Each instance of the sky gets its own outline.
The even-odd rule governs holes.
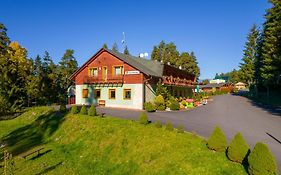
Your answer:
[[[145,52],[151,53],[154,45],[157,45],[163,39],[166,43],[174,42],[180,52],[189,51],[194,51],[198,61],[201,72],[200,79],[210,78],[214,78],[216,73],[227,72],[239,68],[239,63],[243,55],[243,51],[247,35],[251,27],[256,24],[261,28],[264,21],[264,15],[270,6],[267,0],[154,0],[137,0],[133,1],[125,0],[102,0],[98,1],[92,0],[44,0],[0,0],[1,7],[0,16],[0,22],[4,24],[8,30],[8,35],[12,41],[17,41],[28,50],[29,56],[33,58],[38,54],[42,56],[44,51],[48,51],[56,64],[60,60],[66,49],[72,49],[76,52],[74,54],[80,67],[85,62],[101,48],[105,42],[110,49],[115,41],[119,45],[119,51],[124,51],[121,42],[123,38],[122,32],[125,32],[127,45],[131,54],[135,56]]]

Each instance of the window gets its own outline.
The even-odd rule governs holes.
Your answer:
[[[123,73],[123,66],[114,66],[113,73],[113,75],[122,75]]]
[[[89,68],[89,75],[92,76],[97,77],[98,75],[98,68]]]
[[[83,89],[82,94],[83,98],[88,98],[88,89]]]
[[[128,100],[132,99],[131,98],[131,89],[124,89],[123,94],[123,99]]]
[[[115,99],[116,97],[116,90],[114,89],[109,89],[109,99]]]
[[[94,92],[94,96],[97,100],[98,99],[101,97],[101,90],[99,89],[95,89]]]

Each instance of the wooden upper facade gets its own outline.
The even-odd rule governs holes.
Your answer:
[[[113,51],[102,48],[72,75],[71,75],[70,79],[74,81],[76,85],[89,84],[141,84],[145,82],[152,79],[156,82],[161,78],[163,83],[167,85],[187,86],[192,85],[196,83],[196,78],[195,76],[175,67],[158,62],[157,61],[147,60],[143,58],[139,58],[113,52]]]

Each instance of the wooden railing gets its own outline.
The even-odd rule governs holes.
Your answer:
[[[91,76],[85,76],[83,80],[84,83],[87,84],[108,84],[123,83],[124,81],[124,76],[122,75],[117,75],[119,76],[115,76],[104,78],[97,77]]]
[[[162,79],[164,84],[169,85],[185,86],[197,85],[195,84],[197,83],[191,80],[183,79],[182,79],[178,77],[168,76],[163,76]]]

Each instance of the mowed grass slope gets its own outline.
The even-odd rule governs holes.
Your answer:
[[[44,108],[35,108],[19,117],[19,118],[7,121],[0,121],[1,131],[1,141],[9,145],[9,150],[16,155],[31,148],[44,144],[46,148],[38,157],[35,153],[26,160],[20,158],[15,155],[15,174],[121,174],[193,174],[197,175],[220,174],[224,175],[231,174],[247,174],[242,165],[230,161],[226,158],[225,153],[218,153],[208,150],[204,139],[192,133],[178,133],[175,131],[168,131],[164,128],[158,128],[151,124],[146,126],[133,121],[118,119],[109,117],[103,118],[69,114],[64,116],[57,112]],[[37,117],[29,118],[32,113],[38,114]],[[17,121],[22,123],[16,128]],[[17,141],[10,141],[16,137]],[[47,112],[42,115],[42,110]]]

